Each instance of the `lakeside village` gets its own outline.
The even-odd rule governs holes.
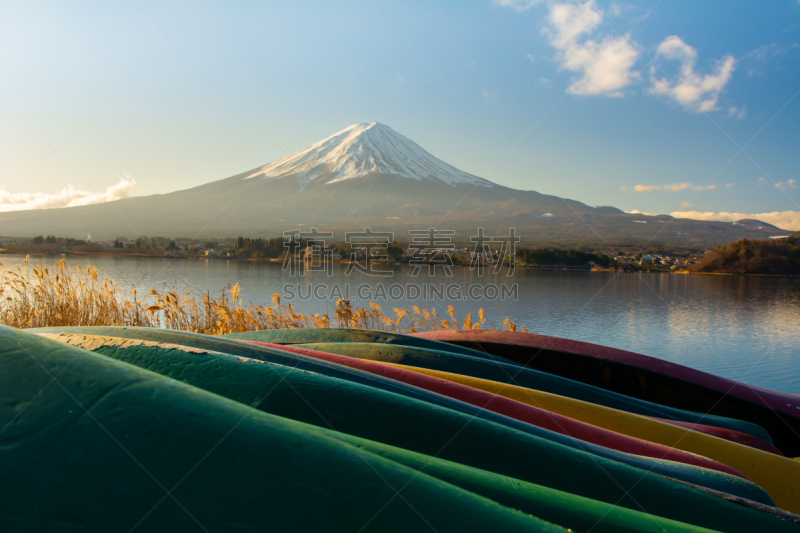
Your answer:
[[[0,236],[0,253],[43,255],[100,255],[142,257],[165,257],[195,259],[216,259],[283,262],[289,252],[300,260],[318,259],[320,247],[310,240],[301,240],[288,246],[283,237],[269,239],[244,237],[203,240],[185,238],[141,237],[134,239],[119,237],[113,240],[93,240],[90,236],[84,240],[47,235],[28,238]],[[648,251],[638,253],[622,251],[608,253],[551,247],[537,248],[516,246],[516,248],[487,249],[481,258],[490,257],[489,262],[495,264],[502,255],[505,265],[513,261],[516,266],[533,268],[602,270],[663,271],[675,272],[693,270],[710,250],[679,250],[673,253]],[[420,246],[409,243],[393,243],[374,248],[338,242],[325,244],[325,255],[334,262],[364,261],[369,254],[371,260],[379,262],[409,263],[420,250]],[[426,252],[438,251],[440,262],[446,252],[453,265],[471,265],[480,253],[475,246],[458,246],[454,244],[444,248],[427,248]]]
[[[325,252],[332,261],[365,261],[366,256],[377,262],[408,263],[419,260],[421,249],[432,262],[446,260],[450,265],[475,265],[476,255],[479,262],[497,265],[498,261],[522,267],[552,269],[610,270],[687,273],[755,274],[760,275],[800,275],[800,231],[786,238],[763,240],[742,240],[719,246],[711,250],[667,249],[656,244],[643,251],[634,245],[607,254],[588,249],[566,249],[554,246],[532,247],[496,244],[493,240],[480,251],[474,244],[468,246],[452,244],[440,248],[412,243],[388,242],[377,248],[353,241],[324,243]],[[183,238],[141,237],[134,239],[120,237],[110,241],[93,240],[90,235],[84,240],[47,235],[30,238],[0,237],[0,253],[44,255],[93,255],[163,257],[194,259],[219,259],[249,261],[284,261],[289,252],[297,261],[318,258],[322,242],[306,239],[291,240],[289,247],[284,237],[270,239],[245,237],[203,240]],[[443,259],[441,251],[448,254]]]

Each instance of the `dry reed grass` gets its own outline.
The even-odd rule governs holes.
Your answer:
[[[129,297],[123,296],[109,277],[100,282],[97,269],[90,265],[69,270],[64,259],[49,269],[41,264],[30,268],[26,257],[26,269],[0,270],[0,322],[16,328],[59,326],[126,326],[159,327],[214,335],[257,330],[295,328],[359,328],[403,333],[447,329],[498,329],[516,331],[516,324],[507,318],[499,329],[486,320],[483,309],[479,309],[478,320],[474,321],[470,312],[460,323],[449,305],[445,319],[434,309],[421,309],[417,306],[407,309],[393,308],[394,316],[387,315],[379,304],[371,302],[367,307],[354,307],[349,300],[338,300],[332,314],[302,313],[291,304],[282,305],[278,293],[272,296],[273,305],[242,304],[239,284],[216,294],[172,291],[162,292],[152,289],[142,298],[133,290]]]

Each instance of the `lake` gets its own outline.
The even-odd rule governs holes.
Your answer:
[[[243,301],[268,305],[273,293],[282,293],[283,303],[288,303],[288,293],[296,294],[292,301],[301,312],[322,312],[332,309],[335,299],[349,290],[354,305],[366,305],[358,295],[373,297],[390,315],[392,307],[435,307],[441,316],[451,303],[460,321],[468,311],[477,319],[478,308],[483,307],[488,321],[498,325],[507,317],[532,332],[600,344],[646,354],[762,387],[800,394],[800,278],[688,275],[550,270],[517,268],[513,276],[484,274],[462,267],[454,267],[451,278],[439,273],[431,278],[424,271],[415,277],[408,264],[398,268],[390,279],[346,271],[346,265],[335,264],[331,272],[307,272],[302,276],[293,276],[278,263],[243,262],[221,259],[178,259],[69,256],[66,261],[71,265],[91,263],[98,268],[101,278],[111,277],[123,291],[172,288],[216,291],[239,282]],[[0,256],[6,268],[22,267],[24,256]],[[504,300],[495,297],[495,288],[505,284],[511,294]],[[50,265],[61,257],[33,257],[32,261]],[[398,298],[384,301],[384,295]]]

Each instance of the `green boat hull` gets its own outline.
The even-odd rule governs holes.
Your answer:
[[[347,443],[317,428],[268,414],[208,392],[113,359],[0,326],[0,421],[5,429],[0,436],[0,470],[7,488],[0,502],[0,526],[4,531],[89,532],[129,530],[168,532],[202,529],[220,532],[259,531],[431,531],[518,531],[563,532],[564,529]]]
[[[503,357],[495,356],[477,350],[459,346],[445,342],[426,339],[409,335],[373,330],[338,328],[299,328],[295,329],[276,329],[235,333],[219,336],[225,338],[244,340],[252,340],[280,344],[304,344],[318,342],[360,342],[390,344],[445,351],[493,360],[506,361]]]

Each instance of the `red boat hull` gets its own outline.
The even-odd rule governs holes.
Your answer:
[[[659,359],[636,353],[579,341],[526,333],[485,330],[443,330],[414,334],[422,338],[447,342],[504,357],[532,368],[649,401],[692,411],[740,419],[760,425],[770,433],[775,447],[788,456],[800,456],[800,396],[756,387]]]
[[[332,362],[376,374],[472,404],[527,423],[581,440],[626,453],[659,459],[668,460],[715,470],[740,477],[745,478],[741,473],[722,463],[701,456],[620,434],[500,396],[446,380],[398,368],[372,361],[358,359],[331,353],[290,346],[246,340],[241,340],[249,343],[271,347]]]

